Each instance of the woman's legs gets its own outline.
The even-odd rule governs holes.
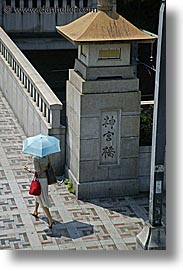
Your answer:
[[[35,204],[35,208],[33,213],[32,214],[36,216],[38,215],[38,212],[39,204],[36,200]]]
[[[49,225],[51,225],[55,222],[54,221],[50,213],[49,208],[45,207],[43,207],[43,209],[45,213],[49,220]],[[32,214],[32,215],[37,216],[38,214],[39,203],[36,201],[35,204],[35,208]]]
[[[54,222],[54,221],[50,213],[49,208],[45,207],[43,207],[43,209],[45,213],[49,220],[49,225],[51,226]]]

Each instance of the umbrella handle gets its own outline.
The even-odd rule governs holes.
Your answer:
[[[25,170],[30,173],[34,173],[32,174],[36,173],[34,172],[30,170],[29,170],[27,166],[24,166],[24,170]]]

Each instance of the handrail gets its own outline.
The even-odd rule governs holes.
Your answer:
[[[9,65],[14,72],[15,75],[22,84],[27,92],[27,95],[29,95],[31,100],[35,102],[35,103],[42,115],[50,125],[51,127],[55,128],[60,127],[60,111],[62,110],[63,106],[59,99],[56,96],[44,80],[20,50],[8,36],[0,26],[0,53],[1,55]]]

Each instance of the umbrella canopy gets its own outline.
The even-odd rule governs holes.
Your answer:
[[[40,134],[35,136],[27,138],[24,140],[23,141],[23,147],[22,152],[30,154],[36,156],[43,157],[47,155],[55,153],[60,151],[60,140],[52,136],[49,136]]]

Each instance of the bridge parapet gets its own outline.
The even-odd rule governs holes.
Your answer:
[[[27,92],[29,96],[35,103],[42,115],[50,126],[54,128],[60,127],[60,111],[62,108],[62,104],[47,84],[31,64],[23,54],[0,27],[0,52],[6,61],[13,71],[15,75],[22,84]]]
[[[36,33],[43,32],[55,32],[55,25],[63,25],[68,23],[76,19],[85,13],[90,11],[97,6],[97,0],[35,0],[17,0],[13,0],[5,1],[7,0],[2,0],[0,6],[0,19],[1,17],[0,25],[8,32],[21,32],[19,33],[28,32],[32,32]]]
[[[40,133],[53,135],[61,139],[63,145],[60,160],[62,164],[62,169],[63,169],[65,158],[65,152],[64,148],[65,140],[65,127],[62,127],[60,121],[62,106],[62,104],[50,88],[39,74],[23,54],[3,30],[4,29],[0,28],[0,88],[8,101],[27,136],[31,136]],[[60,169],[60,164],[55,168]],[[59,158],[57,155],[57,164]]]

